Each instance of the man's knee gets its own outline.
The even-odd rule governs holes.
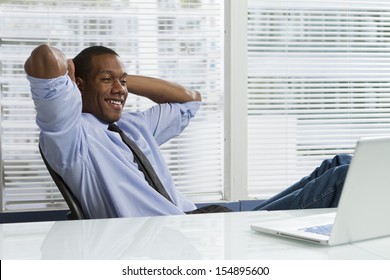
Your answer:
[[[335,162],[334,166],[336,166],[349,165],[352,159],[352,156],[349,154],[338,154],[333,158],[333,162]]]

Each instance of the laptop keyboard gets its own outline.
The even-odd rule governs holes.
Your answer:
[[[331,231],[333,224],[328,224],[326,225],[316,226],[300,229],[303,230],[305,232],[307,232],[319,234],[323,235],[330,236]]]

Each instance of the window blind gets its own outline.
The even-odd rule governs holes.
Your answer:
[[[222,48],[223,37],[222,1],[204,0],[193,0],[99,1],[1,1],[0,6],[0,72],[1,116],[1,179],[2,211],[15,211],[45,209],[61,209],[66,207],[62,197],[50,177],[38,152],[38,140],[39,130],[35,123],[35,112],[28,85],[22,65],[34,47],[45,42],[60,49],[69,57],[73,57],[84,48],[93,45],[103,45],[113,48],[120,55],[128,69],[129,73],[163,78],[200,91],[203,96],[203,104],[196,117],[182,135],[165,144],[162,149],[179,190],[195,201],[220,200],[223,196],[223,111]],[[151,105],[150,101],[130,94],[126,106],[126,110],[142,110]]]
[[[390,5],[390,1],[371,1],[367,0],[353,1],[298,0],[282,1],[249,0],[248,6],[248,180],[250,197],[268,198],[311,172],[323,159],[332,157],[338,153],[353,153],[356,142],[360,137],[390,134]]]

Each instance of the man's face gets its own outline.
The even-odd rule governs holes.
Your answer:
[[[119,120],[128,94],[126,83],[126,73],[123,64],[118,56],[109,54],[94,56],[91,62],[91,71],[85,81],[80,79],[78,85],[82,95],[83,109],[83,113],[91,113],[101,120],[111,123]]]

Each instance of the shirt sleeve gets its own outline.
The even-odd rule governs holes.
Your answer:
[[[41,131],[40,145],[44,151],[60,151],[60,153],[56,153],[49,158],[54,158],[51,164],[57,163],[61,166],[65,165],[64,158],[70,155],[70,151],[75,150],[75,145],[80,142],[77,140],[80,136],[79,130],[82,111],[82,106],[81,95],[77,87],[67,75],[51,79],[42,79],[26,76],[30,83],[32,98],[34,102],[37,114],[36,117],[36,122]]]
[[[81,95],[76,86],[67,75],[52,79],[40,79],[29,76],[26,77],[30,82],[32,96],[36,109],[37,113],[36,122],[43,132],[57,132],[70,127],[75,123],[77,123],[81,115]]]
[[[172,138],[179,135],[188,125],[190,121],[196,114],[200,107],[201,102],[195,101],[183,103],[169,103],[159,104],[143,112],[146,120],[148,120],[148,124],[158,144],[161,145]]]

